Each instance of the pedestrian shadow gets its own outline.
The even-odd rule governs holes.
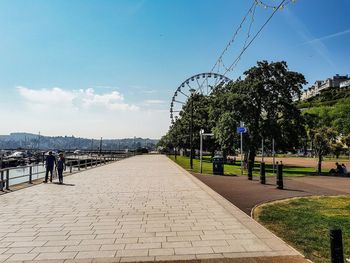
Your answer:
[[[68,184],[64,183],[60,184],[59,182],[53,182],[53,184],[55,184],[65,186],[75,186],[75,184]]]

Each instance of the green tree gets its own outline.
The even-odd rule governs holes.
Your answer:
[[[336,156],[336,159],[338,159],[340,154],[341,154],[341,152],[343,149],[343,144],[339,142],[336,142],[331,145],[331,149],[332,153]]]
[[[306,84],[305,78],[302,74],[288,70],[286,62],[274,62],[270,63],[262,61],[244,73],[245,77],[243,80],[238,80],[223,87],[218,87],[213,94],[214,98],[211,113],[212,118],[219,125],[214,129],[216,132],[216,137],[219,143],[230,141],[232,134],[236,133],[237,124],[241,121],[245,122],[249,132],[245,134],[244,143],[247,148],[249,153],[248,157],[250,161],[254,162],[257,150],[260,147],[262,138],[275,138],[277,149],[286,150],[299,145],[302,136],[306,136],[302,118],[300,112],[293,101],[294,98],[300,96],[300,92],[302,85]],[[218,128],[227,125],[231,130],[223,129]],[[227,148],[231,145],[227,145],[223,148]],[[226,114],[231,111],[231,115]]]
[[[307,151],[308,143],[310,140],[311,144],[311,150],[313,153],[313,142],[312,137],[311,139],[314,130],[319,127],[319,122],[320,120],[319,115],[315,114],[316,113],[304,112],[302,116],[303,116],[305,129],[306,129],[306,135],[308,136],[305,136],[303,142],[304,150],[305,154]]]
[[[336,131],[330,128],[319,128],[314,130],[313,130],[311,134],[313,142],[315,155],[318,156],[318,167],[317,171],[319,175],[322,173],[322,164],[323,156],[330,153],[332,148],[331,147],[332,143],[335,143],[336,139]]]
[[[344,136],[343,136],[341,140],[343,144],[347,146],[349,153],[349,160],[350,158],[350,133],[348,134]]]

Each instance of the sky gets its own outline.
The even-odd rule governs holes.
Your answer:
[[[187,78],[198,73],[209,72],[251,5],[253,0],[39,0],[0,0],[0,114],[1,118],[0,135],[12,132],[28,132],[46,135],[63,135],[92,138],[111,138],[138,137],[159,138],[166,133],[170,125],[169,106],[176,88]],[[350,35],[350,0],[299,0],[278,11],[245,53],[235,68],[225,75],[234,80],[259,60],[275,61],[286,60],[290,69],[304,74],[310,85],[317,80],[322,80],[337,74],[350,74]],[[248,32],[250,14],[240,32],[223,57],[223,64],[230,65],[241,51]],[[273,10],[257,5],[251,30],[251,35],[257,31]],[[278,5],[279,0],[263,0],[268,5]]]

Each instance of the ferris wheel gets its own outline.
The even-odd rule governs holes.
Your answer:
[[[189,78],[182,82],[173,95],[172,100],[170,106],[170,115],[171,123],[174,124],[187,100],[191,95],[193,93],[208,95],[212,92],[213,88],[219,85],[224,85],[232,81],[223,75],[216,73],[200,73]]]

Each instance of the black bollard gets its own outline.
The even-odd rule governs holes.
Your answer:
[[[276,180],[277,179],[276,181],[278,190],[279,189],[283,189],[283,165],[281,164],[280,163],[277,167],[277,176]]]
[[[253,163],[250,159],[248,162],[248,180],[252,180],[253,178],[252,174],[253,170]]]
[[[266,183],[265,168],[265,164],[266,163],[262,162],[260,164],[260,182],[261,184],[265,184]]]
[[[343,249],[342,238],[342,234],[341,229],[334,227],[330,227],[329,233],[330,237],[330,241],[331,257],[331,263],[344,263]]]

